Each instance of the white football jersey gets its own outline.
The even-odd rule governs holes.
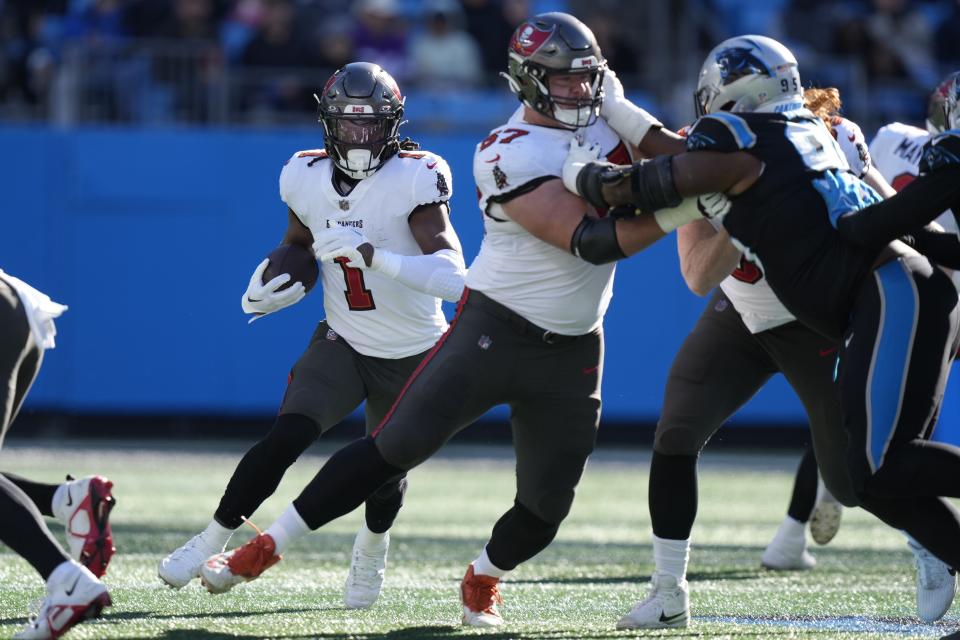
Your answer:
[[[317,238],[333,225],[348,226],[363,234],[373,245],[401,255],[423,255],[409,228],[408,215],[419,205],[448,201],[452,192],[452,179],[448,164],[439,156],[426,151],[403,151],[387,161],[379,171],[359,182],[348,195],[340,195],[333,183],[333,163],[322,149],[296,152],[283,168],[279,180],[281,198]],[[360,353],[368,356],[397,359],[423,352],[433,346],[447,327],[440,299],[411,289],[380,273],[353,268],[339,263],[321,263],[321,272],[326,318],[329,326]]]
[[[738,267],[720,283],[720,287],[740,315],[745,325],[751,333],[757,333],[783,325],[795,319],[778,299],[768,283],[760,267],[742,255]],[[866,174],[871,165],[871,156],[862,133],[858,125],[844,118],[836,118],[832,123],[831,131],[838,143],[853,173],[860,177]],[[718,228],[723,225],[718,222],[713,225]]]
[[[474,175],[486,232],[478,255],[469,268],[465,286],[481,292],[543,328],[562,335],[582,335],[599,327],[611,299],[615,264],[593,265],[532,235],[505,213],[500,203],[530,191],[548,180],[560,178],[563,163],[574,135],[582,136],[587,143],[600,143],[602,156],[617,164],[629,164],[631,160],[627,147],[602,119],[587,127],[574,131],[528,124],[524,120],[521,106],[505,125],[497,128],[477,146],[474,158]]]
[[[23,306],[31,332],[37,345],[43,349],[50,349],[55,347],[55,341],[56,329],[53,321],[63,313],[68,307],[52,301],[48,296],[21,280],[6,273],[0,268],[0,278],[10,286],[17,294]]]
[[[923,147],[931,137],[930,133],[924,129],[896,122],[882,127],[871,142],[869,151],[874,159],[874,165],[881,174],[897,191],[901,190],[918,176],[918,167]],[[948,210],[934,220],[947,231],[960,235],[960,229],[952,212]],[[960,271],[953,271],[951,276],[955,285],[960,289]]]

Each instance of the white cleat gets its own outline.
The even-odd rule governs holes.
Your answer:
[[[52,508],[53,514],[64,526],[71,557],[87,567],[97,577],[103,576],[111,559],[115,552],[109,516],[116,502],[112,494],[113,482],[101,476],[89,476],[76,481],[68,475],[67,480],[55,493]]]
[[[504,622],[497,605],[504,603],[499,591],[499,578],[491,576],[474,574],[474,565],[470,563],[461,584],[461,599],[463,611],[462,624],[466,626],[479,627],[494,627],[502,625]]]
[[[647,598],[637,603],[632,610],[618,621],[616,626],[617,630],[632,629],[684,628],[689,625],[690,618],[689,607],[689,589],[686,579],[678,583],[676,576],[664,573],[654,573],[651,579],[651,591]]]
[[[954,571],[925,548],[909,537],[908,546],[913,553],[917,572],[917,602],[918,616],[924,623],[932,623],[942,618],[950,608],[957,591],[957,577]]]
[[[374,604],[381,592],[384,580],[386,563],[389,545],[389,531],[384,536],[382,548],[374,550],[364,549],[361,544],[361,532],[355,540],[352,552],[350,568],[344,591],[344,604],[348,609],[368,608]]]
[[[783,570],[800,571],[812,569],[816,564],[816,559],[807,551],[805,531],[803,525],[789,517],[783,520],[774,537],[764,551],[761,557],[761,563],[764,568],[775,570]]]
[[[820,545],[826,545],[834,538],[839,529],[843,511],[843,507],[826,488],[821,485],[818,500],[811,514],[809,522],[809,529],[814,542]]]
[[[105,586],[85,567],[73,561],[68,561],[58,566],[47,580],[47,596],[42,602],[38,613],[31,617],[26,627],[14,636],[15,639],[28,640],[44,640],[58,638],[74,626],[86,620],[99,617],[104,607],[112,605],[111,599]]]
[[[225,547],[219,548],[207,542],[203,535],[199,533],[160,561],[158,567],[158,577],[169,586],[176,589],[182,588],[195,578],[200,577],[200,569],[209,557],[221,553]]]
[[[202,585],[212,594],[226,593],[236,585],[256,579],[266,570],[281,560],[281,556],[275,554],[275,540],[269,534],[260,534],[243,545],[231,551],[215,554],[205,561],[201,568],[200,575]]]

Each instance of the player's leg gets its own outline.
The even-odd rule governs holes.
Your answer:
[[[619,628],[656,628],[686,625],[689,619],[688,592],[686,574],[690,548],[690,535],[696,515],[698,498],[697,461],[701,450],[712,434],[772,376],[775,370],[767,354],[747,329],[727,298],[718,289],[675,357],[668,376],[661,415],[657,426],[650,472],[648,500],[653,530],[653,552],[656,566],[650,594],[618,622]]]
[[[254,579],[275,562],[282,551],[296,539],[353,510],[385,483],[398,478],[431,456],[452,436],[496,404],[506,401],[507,380],[502,371],[512,371],[514,366],[511,340],[512,326],[489,315],[468,301],[462,304],[451,327],[425,359],[372,437],[363,438],[341,449],[328,459],[318,473],[278,520],[261,535],[239,549],[213,557],[202,567],[202,576],[211,592],[226,591],[242,581]],[[484,351],[476,345],[483,336],[493,341],[494,347]]]
[[[363,401],[366,391],[356,363],[359,355],[338,335],[329,340],[327,322],[320,322],[307,349],[293,367],[279,414],[269,432],[243,456],[232,475],[211,521],[205,530],[160,561],[157,574],[169,586],[180,588],[199,575],[200,565],[210,556],[222,551],[234,531],[275,491],[286,471],[321,434],[341,421]]]
[[[406,475],[398,479],[389,481],[374,492],[365,502],[365,518],[355,538],[351,556],[351,563],[344,591],[344,603],[347,608],[365,608],[373,605],[380,593],[383,584],[390,539],[389,531],[402,505],[407,485]],[[371,435],[386,415],[407,381],[428,352],[395,360],[361,356],[358,365],[368,393],[365,407],[367,435]]]
[[[846,346],[841,353],[841,395],[844,411],[844,424],[850,436],[849,465],[862,506],[892,526],[905,530],[912,538],[952,568],[960,567],[960,552],[955,545],[960,529],[959,514],[937,495],[955,496],[960,472],[960,449],[926,441],[935,423],[957,335],[957,295],[949,280],[924,259],[904,259],[879,268],[866,282],[858,298]],[[955,588],[951,580],[950,599]]]
[[[503,622],[498,610],[500,580],[509,572],[544,549],[553,539],[572,504],[574,492],[595,442],[601,407],[600,390],[603,362],[602,334],[598,332],[564,344],[530,346],[529,351],[537,357],[523,360],[515,372],[515,398],[511,405],[511,420],[516,457],[517,493],[513,506],[495,523],[490,539],[478,557],[468,568],[461,586],[464,624],[472,626],[496,626]]]

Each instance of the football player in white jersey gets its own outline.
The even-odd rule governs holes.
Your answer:
[[[373,436],[351,444],[333,455],[295,503],[306,526],[272,529],[238,549],[212,557],[202,568],[204,581],[222,591],[256,577],[275,562],[290,540],[353,510],[377,487],[425,461],[452,436],[496,404],[509,404],[517,464],[517,489],[512,505],[495,525],[490,539],[461,582],[462,622],[471,626],[496,626],[503,622],[498,610],[500,578],[548,546],[569,510],[587,458],[593,447],[600,414],[600,384],[603,362],[602,319],[610,298],[614,262],[655,242],[675,227],[677,212],[668,210],[648,219],[611,217],[588,206],[583,199],[566,190],[559,177],[570,142],[578,135],[605,156],[626,157],[626,142],[654,155],[679,139],[646,113],[625,100],[613,74],[604,76],[605,62],[592,32],[575,17],[558,12],[532,17],[517,28],[510,42],[508,83],[523,104],[511,120],[495,130],[476,147],[474,169],[486,231],[479,254],[468,272],[468,285],[449,330],[413,376]]]
[[[59,637],[77,624],[100,615],[103,608],[112,604],[106,586],[100,581],[114,552],[109,515],[114,504],[111,481],[100,476],[68,481],[59,485],[39,483],[3,472],[0,476],[0,541],[26,560],[46,582],[46,595],[36,613],[14,638],[39,640]],[[26,283],[0,270],[0,381],[0,446],[40,369],[45,349],[54,348],[56,329],[53,321],[67,309]],[[55,517],[65,525],[70,554],[54,539],[44,520],[43,515]]]
[[[441,310],[441,299],[455,301],[461,296],[465,269],[459,241],[449,221],[448,201],[452,192],[451,173],[443,158],[398,138],[405,102],[394,79],[377,65],[356,61],[335,72],[317,97],[326,148],[297,152],[288,160],[280,175],[280,196],[288,208],[288,228],[283,242],[305,246],[320,259],[326,319],[320,322],[307,348],[290,373],[289,384],[272,430],[243,457],[229,482],[222,500],[207,528],[159,562],[158,576],[169,585],[178,589],[197,577],[206,558],[223,550],[232,532],[274,492],[286,470],[320,435],[344,419],[365,399],[368,434],[382,420],[406,381],[448,326]],[[383,583],[390,528],[402,504],[406,481],[402,474],[376,486],[367,499],[365,522],[356,537],[343,599],[348,608],[370,607],[377,599]],[[266,260],[258,266],[242,299],[243,310],[258,317],[294,304],[305,295],[302,282],[280,289],[291,278],[285,274],[263,283]],[[295,502],[268,532],[281,541],[279,530],[293,531],[306,527]]]

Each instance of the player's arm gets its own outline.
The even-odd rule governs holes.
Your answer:
[[[381,248],[375,248],[368,243],[360,246],[359,249],[370,269],[381,272],[410,288],[449,301],[457,301],[462,295],[466,270],[459,239],[449,220],[449,206],[445,203],[432,203],[416,207],[408,218],[410,231],[424,255],[408,256],[393,253]]]
[[[717,230],[706,220],[696,220],[677,229],[677,243],[681,272],[686,283],[692,292],[699,296],[705,296],[724,279],[738,264],[741,253],[730,241],[728,234],[724,229]]]
[[[609,69],[604,72],[603,85],[604,97],[601,107],[601,115],[620,138],[630,145],[632,150],[646,157],[652,157],[663,154],[675,154],[684,151],[683,137],[663,128],[662,123],[646,111],[626,98],[622,85],[613,70]],[[638,157],[635,152],[633,157]]]
[[[314,242],[313,234],[307,226],[303,224],[301,220],[293,210],[288,207],[288,225],[281,244],[297,244],[309,248],[312,252],[312,246]]]

